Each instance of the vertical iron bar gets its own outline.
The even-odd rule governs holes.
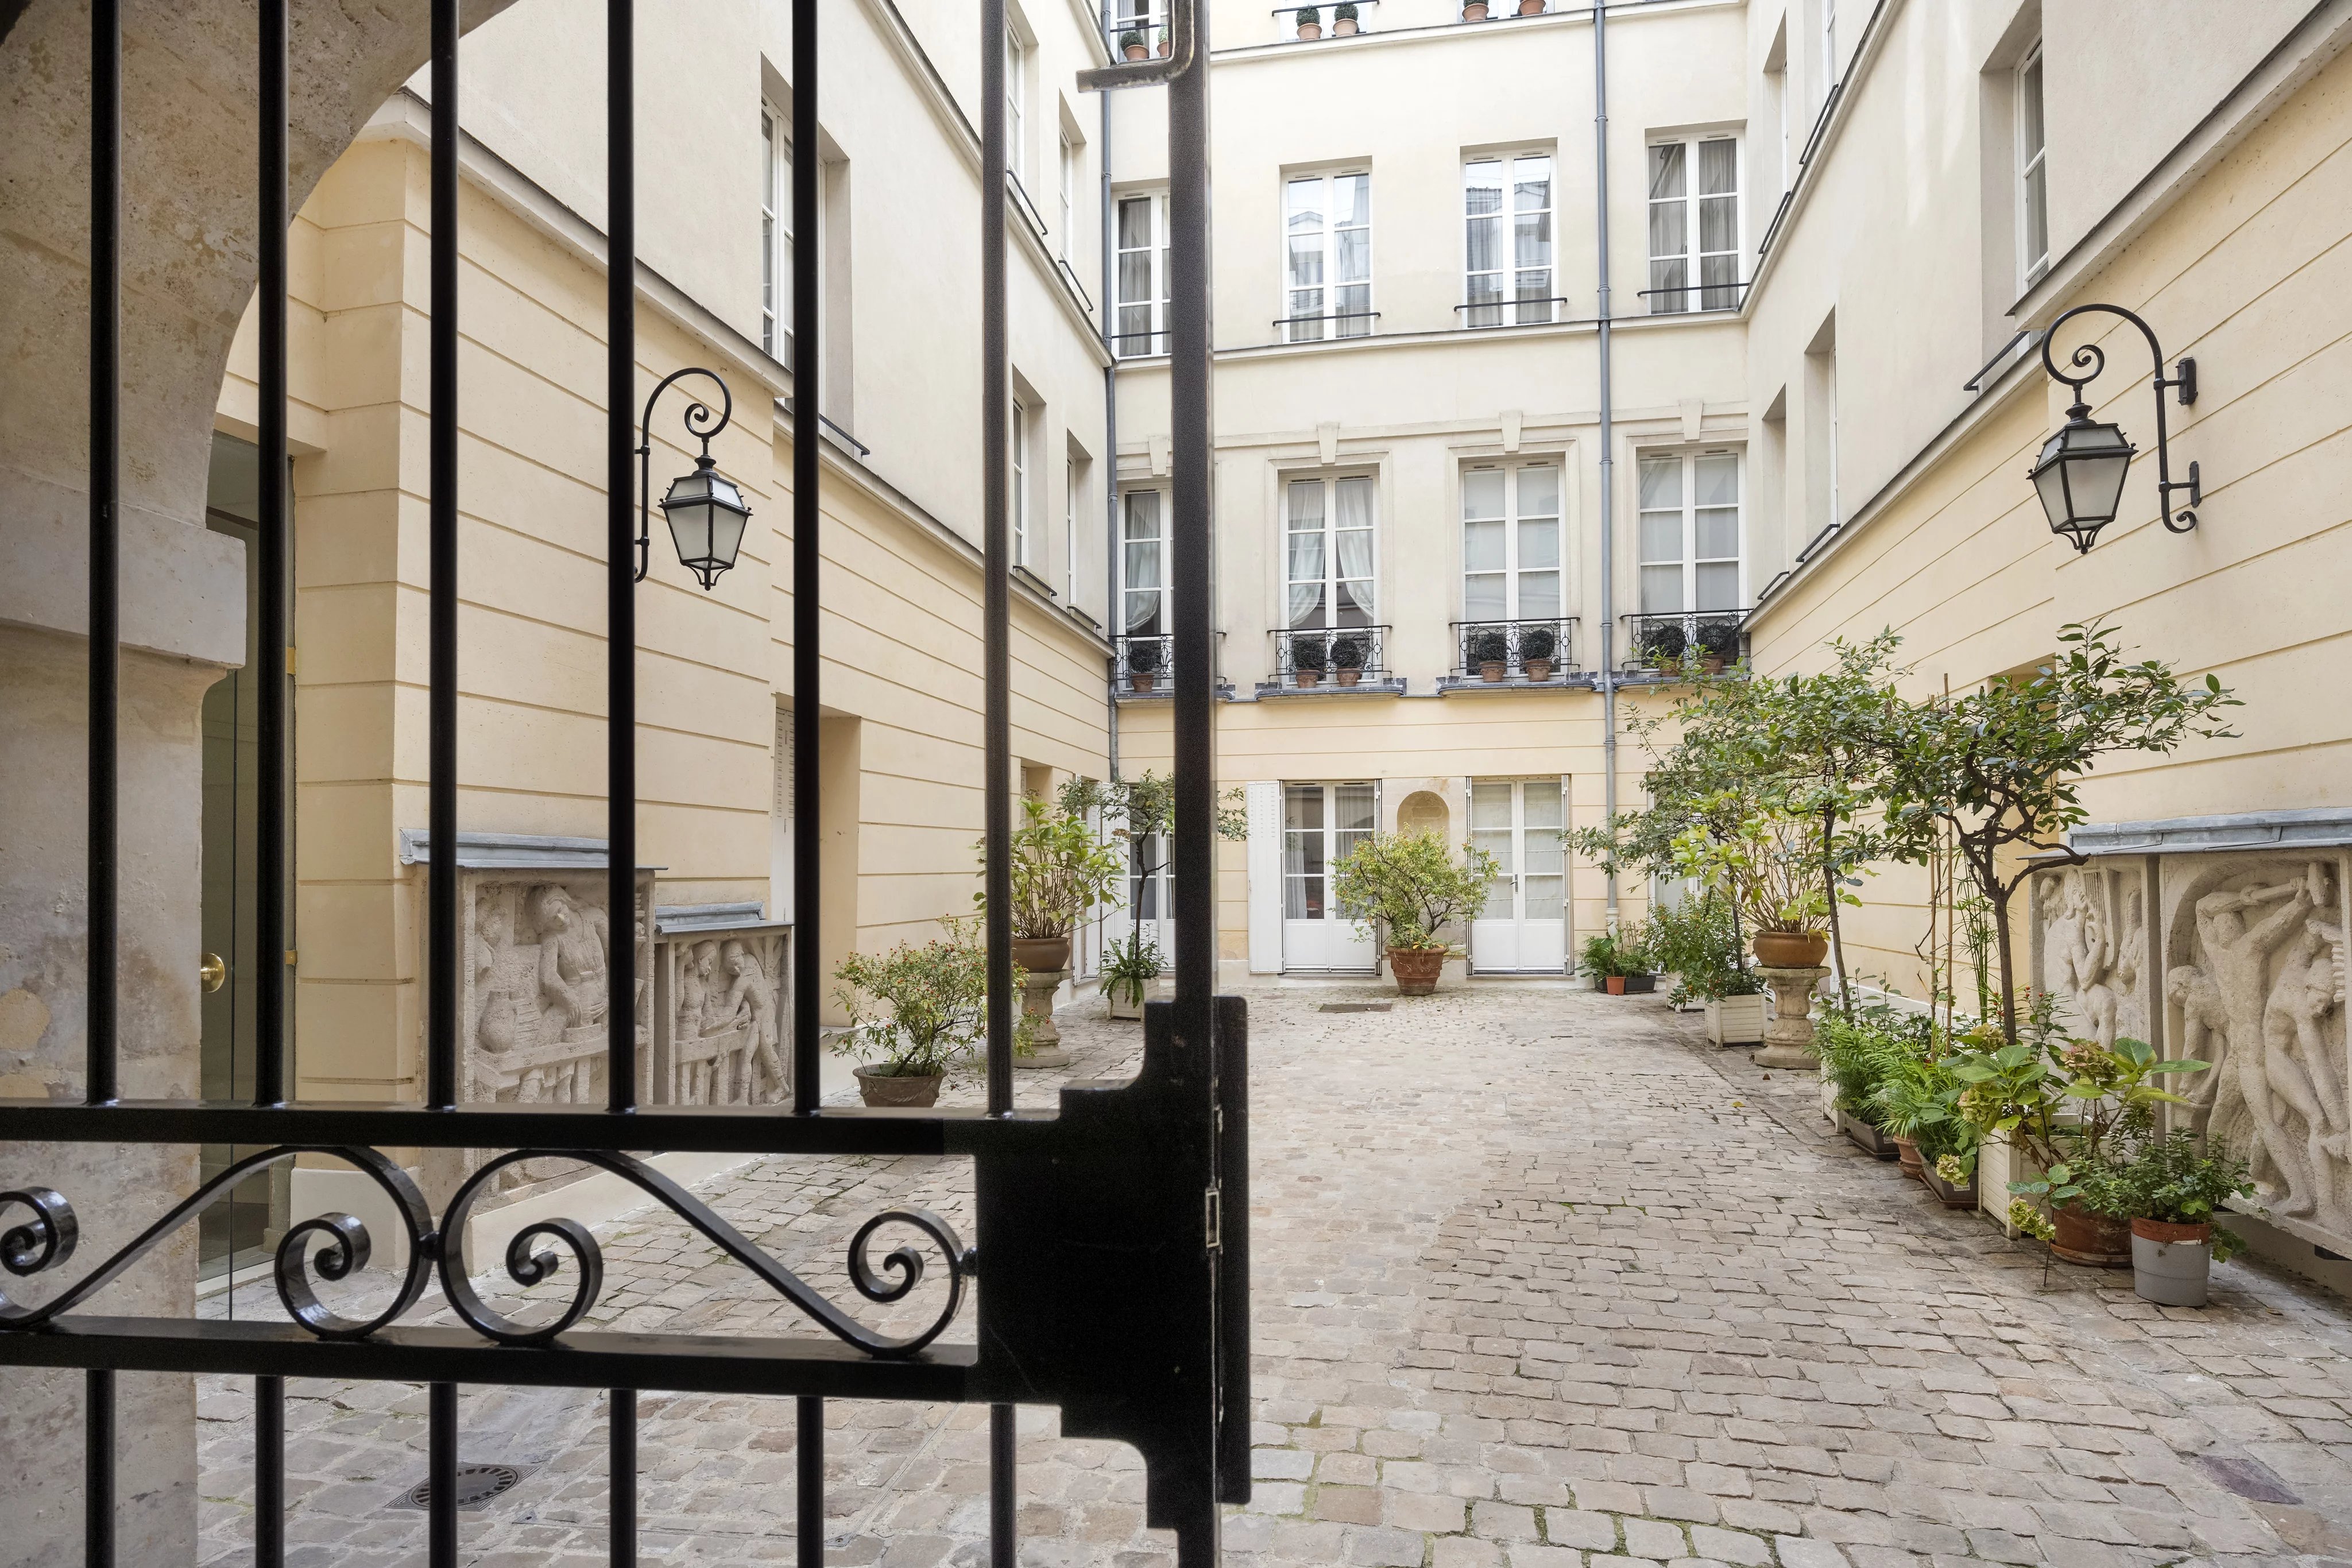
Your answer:
[[[85,1372],[86,1477],[85,1481],[85,1568],[112,1568],[115,1562],[116,1417],[115,1375],[111,1370],[91,1369]]]
[[[1174,795],[1172,862],[1176,925],[1175,1016],[1177,1036],[1206,1055],[1216,974],[1215,737],[1212,686],[1213,577],[1213,456],[1211,448],[1211,315],[1209,76],[1211,5],[1194,0],[1194,63],[1169,84],[1171,437]]]
[[[636,1558],[637,1512],[637,1411],[635,1390],[615,1389],[610,1392],[609,1436],[608,1502],[610,1521],[610,1563],[613,1568],[635,1568]]]
[[[90,1103],[109,1103],[117,1097],[119,567],[120,404],[121,24],[118,0],[92,0],[89,459],[89,497],[88,941],[85,1095]],[[93,1373],[92,1399],[100,1386]]]
[[[259,0],[258,123],[258,460],[257,751],[255,946],[250,963],[255,989],[256,1104],[271,1106],[285,1099],[286,904],[288,559],[288,0]]]
[[[458,0],[432,0],[429,383],[429,838],[426,1103],[436,1108],[450,1108],[457,1101],[457,1019],[460,961],[457,894],[457,71]]]
[[[428,1568],[457,1568],[457,1457],[458,1416],[458,1390],[455,1384],[438,1383],[428,1385]]]
[[[824,1568],[824,1399],[804,1396],[796,1399],[796,1568]]]
[[[264,1375],[255,1379],[256,1448],[255,1561],[257,1568],[282,1568],[284,1555],[285,1492],[284,1488],[284,1378]]]
[[[1228,996],[1216,998],[1214,1019],[1217,1084],[1215,1132],[1220,1202],[1220,1245],[1217,1262],[1217,1329],[1220,1348],[1219,1426],[1217,1440],[1218,1500],[1226,1503],[1247,1503],[1251,1498],[1251,1427],[1253,1416],[1251,1355],[1247,1007],[1244,998]]]
[[[791,342],[793,396],[793,705],[792,716],[793,873],[793,1071],[795,1111],[813,1113],[821,1103],[819,1045],[822,993],[820,783],[820,502],[822,436],[822,331],[818,235],[820,183],[818,5],[803,3],[793,7],[792,206],[793,225]]]
[[[1015,1568],[1018,1550],[1016,1479],[1017,1449],[1017,1410],[1013,1405],[999,1404],[990,1406],[990,1568]]]
[[[636,723],[635,579],[635,320],[634,0],[607,0],[608,371],[607,449],[608,920],[613,1001],[608,1010],[608,1106],[616,1113],[635,1108],[637,1089],[635,1008],[621,1005],[637,971],[636,892]]]
[[[1011,758],[1009,700],[1009,349],[1007,337],[1004,210],[1009,154],[1005,72],[1007,42],[1006,0],[981,0],[982,143],[982,307],[983,329],[984,768],[988,1103],[991,1114],[1011,1112],[1013,1009],[1011,945]]]

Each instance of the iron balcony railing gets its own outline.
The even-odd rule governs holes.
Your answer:
[[[1131,34],[1139,37],[1148,57],[1160,49],[1161,34],[1170,25],[1170,16],[1165,5],[1146,6],[1134,4],[1132,0],[1122,0],[1121,5],[1103,9],[1101,19],[1104,37],[1114,61],[1123,57],[1124,47]]]
[[[1564,686],[1575,668],[1572,642],[1575,616],[1549,619],[1454,622],[1457,661],[1447,685]]]
[[[1629,613],[1620,618],[1625,625],[1625,653],[1620,667],[1628,672],[1648,672],[1673,678],[1687,672],[1717,673],[1747,656],[1746,610]]]
[[[1275,644],[1275,679],[1262,686],[1261,690],[1396,690],[1402,685],[1386,664],[1385,651],[1389,628],[1381,625],[1336,628],[1293,628],[1272,632]]]
[[[1566,319],[1564,308],[1570,302],[1567,297],[1512,298],[1497,297],[1454,305],[1454,311],[1464,316],[1464,326],[1475,329],[1507,326],[1552,324]]]
[[[1172,688],[1173,635],[1171,634],[1120,636],[1114,640],[1112,679],[1115,691],[1142,694],[1163,693]]]
[[[1738,311],[1752,279],[1729,282],[1714,282],[1639,290],[1636,298],[1651,299],[1650,315]],[[1687,297],[1694,294],[1701,296],[1695,306]]]
[[[1133,359],[1166,355],[1169,351],[1172,328],[1164,327],[1157,330],[1111,333],[1106,340],[1113,346],[1113,352],[1121,359]]]
[[[1275,319],[1271,324],[1285,330],[1284,342],[1297,343],[1339,340],[1371,336],[1375,329],[1369,325],[1359,327],[1345,325],[1349,323],[1376,321],[1382,312],[1374,310],[1307,315]],[[1334,329],[1328,332],[1323,329],[1327,322]],[[1351,284],[1333,287],[1356,287]]]

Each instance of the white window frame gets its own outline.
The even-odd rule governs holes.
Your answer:
[[[1376,317],[1371,260],[1370,168],[1363,166],[1284,176],[1278,206],[1280,272],[1284,286],[1282,312],[1285,341],[1295,343],[1371,335]],[[1322,276],[1316,283],[1298,284],[1294,270],[1291,193],[1297,186],[1318,184],[1321,222],[1316,231]],[[1364,222],[1355,226],[1336,224],[1333,196],[1337,181],[1358,178],[1364,180]],[[1333,277],[1341,235],[1360,230],[1363,235],[1364,271],[1360,279]],[[1341,310],[1341,294],[1360,289],[1360,309]],[[1301,309],[1302,298],[1312,294],[1316,308]]]
[[[1836,37],[1836,0],[1821,0],[1822,9],[1822,89],[1824,97],[1840,78]]]
[[[1030,409],[1017,392],[1010,398],[1011,429],[1010,479],[1011,488],[1013,564],[1026,567],[1029,563],[1029,436]]]
[[[2050,266],[2047,187],[2046,74],[2042,43],[2037,40],[2018,66],[2015,80],[2018,208],[2016,217],[2021,285],[2030,287],[2046,274]],[[2035,227],[2040,230],[2038,253],[2035,245]]]
[[[1682,149],[1682,193],[1664,197],[1650,194],[1646,207],[1645,236],[1650,251],[1648,303],[1650,314],[1682,314],[1736,309],[1740,303],[1739,273],[1744,229],[1744,193],[1740,188],[1740,138],[1735,133],[1655,138],[1647,144],[1645,189],[1655,190],[1659,152],[1671,146]],[[1727,162],[1732,183],[1728,192],[1705,193],[1698,189],[1704,148],[1719,143],[1730,146]],[[1730,215],[1729,245],[1709,247],[1704,243],[1705,205],[1711,202],[1727,203]],[[1658,250],[1657,218],[1662,212],[1679,207],[1684,241],[1680,253]],[[1681,285],[1662,282],[1662,268],[1680,267]],[[1711,263],[1728,277],[1710,282],[1706,276]]]
[[[1009,17],[1005,32],[1005,85],[1007,114],[1007,162],[1013,178],[1026,189],[1026,68],[1030,49]]]
[[[1457,514],[1460,521],[1461,618],[1465,624],[1528,620],[1550,624],[1564,620],[1569,613],[1564,523],[1566,466],[1558,456],[1540,455],[1515,460],[1479,460],[1463,465],[1458,482]],[[1502,517],[1505,547],[1502,566],[1473,571],[1469,557],[1469,479],[1471,475],[1496,471],[1504,476]],[[1546,514],[1527,514],[1522,505],[1521,481],[1527,472],[1541,469],[1553,474],[1552,510],[1549,515],[1553,533],[1553,560],[1549,566],[1522,564],[1522,523],[1544,521]],[[1551,614],[1529,616],[1521,601],[1521,575],[1548,570],[1557,579],[1557,601]],[[1498,575],[1504,580],[1504,613],[1492,617],[1475,616],[1470,606],[1470,578]]]
[[[782,358],[783,338],[792,329],[793,207],[791,199],[792,155],[788,120],[771,104],[763,101],[761,110],[763,147],[763,186],[761,203],[762,267],[761,346],[771,357]]]
[[[1077,575],[1077,505],[1079,493],[1078,463],[1075,456],[1066,456],[1065,519],[1065,602],[1072,605],[1076,604],[1076,585]]]
[[[1114,352],[1123,359],[1143,358],[1169,352],[1170,234],[1168,220],[1168,193],[1164,189],[1121,193],[1114,200]],[[1147,239],[1142,246],[1127,246],[1122,224],[1129,204],[1140,204],[1146,214]],[[1129,257],[1142,256],[1146,298],[1137,298],[1127,294]],[[1127,324],[1129,310],[1141,311],[1143,326],[1139,329]]]
[[[1635,536],[1636,601],[1642,613],[1717,615],[1738,612],[1748,607],[1749,592],[1748,557],[1745,550],[1748,489],[1744,451],[1735,446],[1649,449],[1636,454]],[[1730,457],[1738,482],[1738,499],[1735,505],[1738,553],[1731,557],[1697,555],[1697,465],[1706,459]],[[1652,561],[1646,558],[1646,521],[1667,508],[1642,507],[1641,476],[1648,464],[1670,461],[1679,463],[1680,561]],[[1697,607],[1700,566],[1737,563],[1735,604],[1702,610]],[[1653,609],[1643,590],[1643,574],[1652,569],[1670,565],[1680,566],[1680,605],[1673,609]]]
[[[1549,323],[1557,318],[1556,205],[1558,195],[1558,160],[1551,149],[1518,149],[1465,157],[1462,168],[1464,240],[1463,322],[1470,328]],[[1503,205],[1490,214],[1474,211],[1472,200],[1474,169],[1495,167],[1502,176]],[[1543,165],[1544,204],[1522,210],[1517,204],[1521,163],[1540,160]],[[1518,261],[1518,225],[1530,216],[1539,221],[1542,250],[1540,262],[1528,266]],[[1490,267],[1473,269],[1475,225],[1492,222],[1498,230]],[[1479,298],[1475,283],[1481,278],[1493,278],[1496,292],[1491,298]],[[1527,294],[1532,277],[1538,294]]]
[[[1281,503],[1284,527],[1281,562],[1283,569],[1283,624],[1287,630],[1336,630],[1379,625],[1380,504],[1377,475],[1369,470],[1286,475]],[[1293,528],[1293,491],[1306,486],[1320,486],[1322,504],[1323,572],[1320,580],[1291,578],[1291,534],[1310,531]],[[1371,526],[1368,530],[1342,530],[1339,525],[1339,486],[1344,483],[1361,483],[1370,489]],[[1370,573],[1360,578],[1341,575],[1339,535],[1342,532],[1370,531]],[[1318,621],[1293,622],[1289,607],[1289,593],[1293,584],[1319,580],[1321,617]],[[1361,622],[1343,622],[1339,603],[1342,584],[1363,583],[1368,604],[1349,612],[1363,615]]]
[[[1070,256],[1070,242],[1075,226],[1076,178],[1079,161],[1077,148],[1065,130],[1059,137],[1059,223],[1057,230],[1057,256],[1066,264]]]
[[[1115,610],[1117,620],[1113,633],[1118,636],[1160,637],[1171,633],[1172,588],[1170,581],[1169,537],[1170,496],[1154,486],[1125,487],[1120,492],[1118,550],[1119,601]],[[1151,546],[1157,582],[1139,587],[1129,580],[1130,542],[1147,542]],[[1157,627],[1152,631],[1134,631],[1129,607],[1131,598],[1149,594],[1158,604],[1149,622]],[[1131,533],[1139,509],[1137,503],[1145,497],[1151,497],[1150,515],[1155,529],[1145,541],[1133,541]]]

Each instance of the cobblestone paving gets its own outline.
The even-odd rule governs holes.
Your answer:
[[[1227,1521],[1228,1563],[1453,1568],[1629,1568],[1638,1563],[1790,1568],[1903,1568],[1960,1560],[2074,1568],[2200,1561],[2352,1565],[2352,1311],[2266,1266],[2226,1266],[2206,1311],[2149,1308],[2120,1276],[2055,1266],[1825,1134],[1810,1079],[1760,1072],[1653,1000],[1494,984],[1367,1013],[1320,1013],[1321,1002],[1384,999],[1380,987],[1269,987],[1253,990],[1257,1498]],[[791,1562],[793,1431],[789,1401],[643,1396],[644,1561],[668,1564]],[[847,1564],[984,1562],[984,1413],[842,1403],[828,1407],[828,1560]],[[424,1392],[406,1386],[293,1384],[289,1404],[298,1563],[346,1568],[420,1558],[423,1514],[387,1505],[423,1475]],[[603,1562],[604,1396],[484,1390],[466,1395],[462,1458],[527,1467],[517,1489],[463,1520],[469,1561],[518,1568]],[[837,1288],[840,1244],[860,1217],[898,1200],[968,1216],[956,1170],[943,1161],[801,1161],[755,1164],[707,1189],[722,1212],[794,1266]],[[1050,1411],[1023,1413],[1024,1563],[1040,1565],[1165,1563],[1167,1537],[1142,1529],[1140,1465],[1123,1447],[1060,1439]],[[795,1315],[676,1225],[633,1218],[607,1228],[607,1322],[701,1332],[780,1332]],[[204,1390],[207,1560],[240,1561],[250,1531],[249,1406],[236,1385],[209,1379]],[[1079,1073],[1117,1076],[1136,1050],[1133,1033],[1078,1022]],[[1046,1099],[1062,1075],[1028,1073],[1023,1100]]]

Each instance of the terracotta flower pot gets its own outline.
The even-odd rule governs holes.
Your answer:
[[[1725,667],[1725,662],[1722,657],[1716,655],[1708,655],[1703,662],[1704,673],[1710,675],[1721,674]]]
[[[1125,59],[1131,62],[1143,60],[1150,57],[1147,46],[1138,43],[1124,46],[1123,52]]]
[[[1463,16],[1465,21],[1474,21],[1486,19],[1489,8],[1487,0],[1468,0],[1463,9]]]
[[[1604,977],[1603,986],[1607,994],[1613,996],[1622,996],[1626,994],[1626,977],[1620,975],[1612,975]]]
[[[1319,683],[1320,670],[1301,668],[1295,670],[1296,685],[1301,688],[1314,687]]]
[[[919,1075],[888,1073],[861,1066],[854,1069],[863,1103],[869,1107],[899,1107],[928,1108],[936,1104],[943,1074]]]
[[[1339,18],[1335,21],[1333,29],[1335,37],[1341,37],[1355,36],[1360,30],[1358,22],[1351,18]]]
[[[1053,938],[1014,938],[1012,945],[1014,964],[1033,974],[1058,972],[1068,967],[1071,949],[1071,938],[1066,936]]]
[[[1519,0],[1517,14],[1522,16],[1543,15],[1546,10],[1546,0]]]
[[[1156,671],[1141,671],[1130,670],[1129,676],[1131,689],[1138,692],[1150,692],[1155,688],[1157,674]]]
[[[2129,1223],[2136,1295],[2157,1304],[2200,1307],[2207,1302],[2211,1260],[2211,1224],[2176,1224],[2136,1218]]]
[[[1828,950],[1828,939],[1824,934],[1759,931],[1752,939],[1752,949],[1759,964],[1768,967],[1790,969],[1818,967]]]
[[[1302,41],[1312,41],[1320,38],[1322,31],[1319,23],[1300,25],[1297,30],[1297,38]]]
[[[2070,1204],[2053,1212],[2055,1233],[2051,1250],[2063,1260],[2092,1267],[2124,1268],[2133,1265],[2130,1222],[2091,1214]]]
[[[1528,680],[1538,682],[1548,680],[1551,673],[1552,662],[1547,659],[1530,659],[1523,660],[1523,665]]]
[[[1923,1162],[1916,1141],[1889,1133],[1888,1138],[1895,1145],[1902,1172],[1906,1176],[1924,1181]]]
[[[1505,679],[1507,669],[1506,662],[1499,660],[1482,661],[1479,667],[1482,680],[1490,683],[1499,683]]]
[[[1363,673],[1360,667],[1341,667],[1335,672],[1336,684],[1342,686],[1352,686],[1358,685]]]
[[[1391,946],[1386,950],[1390,967],[1400,995],[1427,995],[1434,991],[1447,955],[1444,948],[1406,948]]]
[[[1162,39],[1157,46],[1157,55],[1160,57],[1168,57],[1172,50],[1170,41]]]

